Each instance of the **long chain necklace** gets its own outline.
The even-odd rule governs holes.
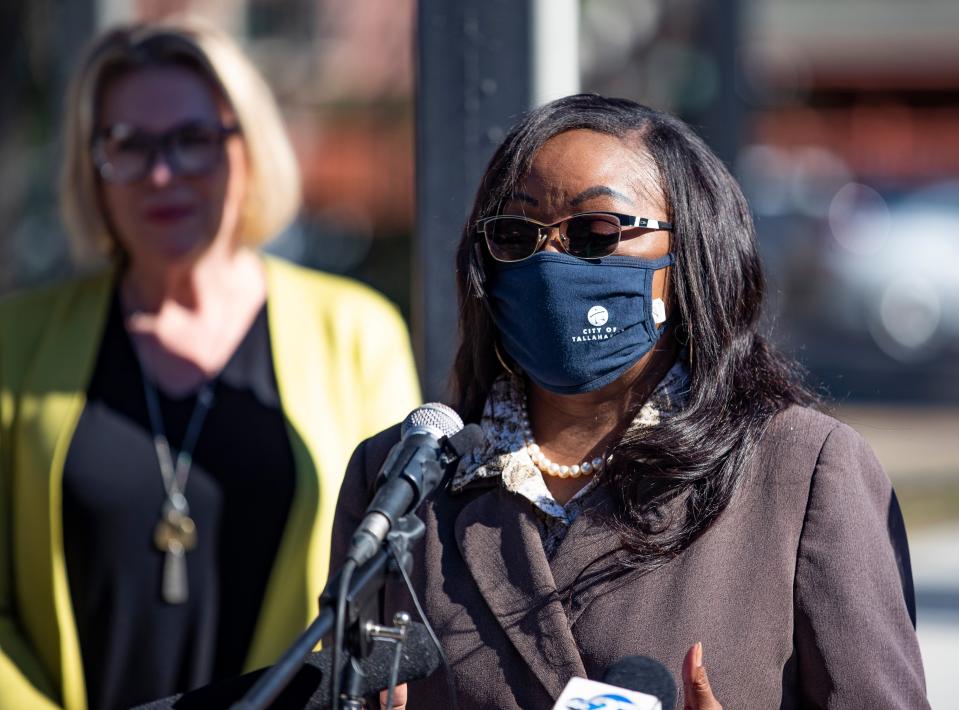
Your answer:
[[[154,545],[165,555],[161,581],[161,595],[164,601],[170,604],[181,604],[187,601],[189,595],[185,554],[197,545],[197,534],[195,522],[190,515],[190,509],[184,493],[192,465],[192,454],[206,416],[214,402],[213,392],[215,381],[205,382],[199,392],[180,449],[177,453],[175,462],[164,428],[157,389],[141,363],[141,373],[154,444],[166,495],[161,508],[160,518],[154,530]]]
[[[164,428],[159,395],[141,357],[137,356],[153,437],[153,441],[166,495],[160,510],[160,518],[153,532],[153,544],[164,554],[160,590],[161,597],[167,604],[182,604],[189,599],[190,590],[187,578],[186,553],[197,546],[196,523],[190,515],[190,508],[186,498],[186,486],[193,463],[193,450],[207,414],[213,406],[215,400],[213,392],[220,373],[205,382],[200,388],[175,462],[172,450]],[[222,317],[214,343],[221,339],[229,326],[230,318]]]
[[[197,546],[197,531],[185,493],[186,486],[192,466],[193,452],[207,414],[214,404],[214,390],[219,375],[203,383],[198,393],[180,448],[175,457],[165,432],[158,391],[145,366],[146,353],[139,354],[134,344],[134,350],[140,370],[156,456],[164,486],[165,496],[154,532],[153,541],[157,549],[165,555],[161,579],[161,597],[168,604],[183,604],[189,599],[189,590],[185,554]],[[220,335],[225,329],[228,319],[222,318],[220,328]]]

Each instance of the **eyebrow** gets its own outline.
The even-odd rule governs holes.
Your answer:
[[[511,199],[520,201],[525,202],[533,206],[538,206],[539,204],[538,200],[527,194],[522,192],[515,192],[511,194]]]
[[[569,200],[570,205],[575,206],[592,198],[602,196],[607,196],[615,198],[625,202],[631,205],[634,204],[633,200],[624,194],[607,186],[593,186],[588,188]],[[517,191],[511,194],[512,199],[527,203],[533,206],[539,206],[538,200],[525,193]]]
[[[592,198],[600,196],[609,196],[623,201],[631,205],[634,204],[632,199],[622,193],[607,186],[593,186],[583,191],[569,201],[569,204],[575,206]]]

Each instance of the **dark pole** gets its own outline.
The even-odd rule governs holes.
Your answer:
[[[426,400],[445,400],[448,396],[447,383],[456,343],[457,304],[455,292],[454,253],[481,174],[492,153],[516,118],[530,107],[533,87],[531,46],[532,0],[419,0],[417,13],[416,70],[416,217],[411,294],[414,346]]]
[[[732,167],[742,144],[746,109],[739,90],[740,81],[738,75],[741,69],[738,56],[743,34],[741,0],[708,0],[702,3],[700,47],[715,67],[718,80],[716,90],[706,104],[695,111],[683,111],[683,118],[696,127],[709,145],[728,166]]]

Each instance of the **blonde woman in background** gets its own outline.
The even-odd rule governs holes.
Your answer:
[[[342,278],[317,274],[257,253],[256,248],[284,227],[299,209],[299,181],[295,159],[271,93],[252,65],[225,35],[195,21],[171,22],[114,29],[95,41],[73,80],[67,111],[62,193],[65,220],[74,238],[106,257],[107,266],[91,276],[6,299],[0,305],[0,708],[122,708],[271,663],[313,617],[328,565],[332,513],[343,472],[354,444],[406,414],[419,400],[407,333],[397,310],[367,288]]]

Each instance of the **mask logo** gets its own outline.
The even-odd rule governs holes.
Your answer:
[[[587,319],[590,324],[594,326],[602,326],[606,324],[609,317],[607,309],[599,305],[595,305],[588,310]]]

